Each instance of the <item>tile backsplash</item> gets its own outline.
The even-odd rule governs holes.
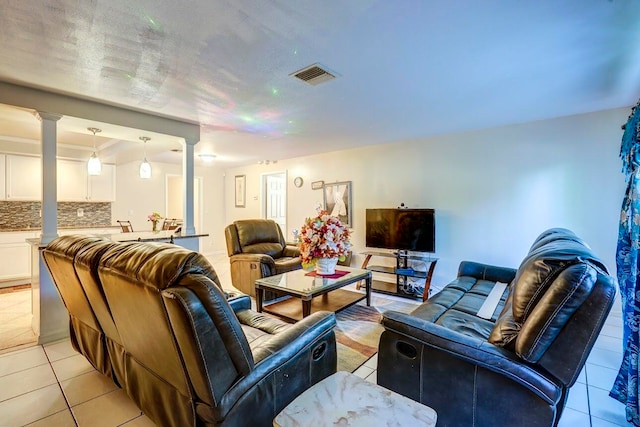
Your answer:
[[[58,202],[58,227],[90,227],[94,226],[98,227],[111,225],[111,202]],[[0,230],[5,230],[31,228],[41,228],[42,222],[40,215],[41,202],[35,201],[0,201]],[[79,210],[82,210],[83,216],[78,216]]]

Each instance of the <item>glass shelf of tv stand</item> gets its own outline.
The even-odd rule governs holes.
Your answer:
[[[365,251],[361,253],[366,256],[361,268],[380,273],[396,275],[396,283],[378,280],[373,280],[372,291],[398,296],[414,299],[418,299],[427,300],[431,283],[431,279],[438,259],[429,253],[418,253],[414,252],[406,253],[375,251]],[[420,278],[425,279],[425,285],[423,295],[411,294],[401,291],[401,281],[405,282],[407,277]],[[417,260],[429,263],[427,271],[412,270],[408,271],[404,270],[399,272],[398,269],[407,265],[406,260]],[[372,257],[396,258],[396,267],[376,265],[368,265]]]

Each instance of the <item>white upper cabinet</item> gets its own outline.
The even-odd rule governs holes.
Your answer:
[[[5,168],[6,170],[5,164],[5,160],[6,156],[4,154],[0,154],[0,200],[5,200],[6,198],[6,187]]]
[[[6,200],[41,200],[42,176],[42,172],[41,161],[39,157],[33,157],[10,155],[6,155]]]
[[[110,202],[115,201],[116,195],[115,189],[116,187],[116,165],[102,164],[102,170],[100,175],[96,176],[88,176],[88,200],[98,202]]]
[[[77,161],[57,160],[57,195],[58,201],[87,201],[87,178],[86,163]]]
[[[62,160],[58,160],[57,177],[58,201],[77,201],[110,202],[115,201],[115,165],[102,164],[101,174],[97,176],[92,176],[88,175],[86,162]]]
[[[70,201],[114,202],[116,195],[116,165],[103,164],[101,175],[97,176],[89,176],[87,172],[87,165],[85,161],[57,160],[57,201]],[[42,170],[40,158],[6,154],[0,154],[0,200],[11,200],[40,201],[42,197]]]

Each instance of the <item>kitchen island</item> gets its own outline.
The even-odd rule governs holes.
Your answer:
[[[38,344],[43,344],[64,338],[69,335],[69,319],[67,311],[60,298],[42,257],[42,250],[47,246],[37,238],[25,239],[31,246],[31,279],[32,301],[32,328],[38,339]],[[166,231],[101,234],[95,233],[75,233],[90,236],[99,236],[113,241],[124,242],[163,242],[172,243],[194,251],[199,251],[199,238],[208,236],[208,234],[192,234],[178,233],[168,230]]]

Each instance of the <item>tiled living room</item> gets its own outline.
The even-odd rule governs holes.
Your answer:
[[[99,0],[80,4],[74,0],[0,1],[0,370],[0,425],[149,425],[150,419],[119,389],[72,349],[68,340],[48,339],[44,330],[57,322],[38,322],[51,301],[41,297],[33,250],[78,225],[119,230],[120,221],[131,224],[136,233],[153,233],[151,217],[184,218],[184,235],[171,235],[172,244],[198,232],[199,251],[212,262],[227,290],[232,284],[224,227],[237,221],[269,217],[280,224],[285,241],[296,240],[301,226],[321,206],[350,221],[354,259],[350,266],[360,268],[368,251],[380,249],[367,243],[367,211],[374,209],[435,209],[435,247],[426,251],[438,260],[431,282],[433,302],[456,276],[461,260],[516,267],[539,232],[556,227],[571,229],[588,243],[616,282],[621,254],[639,246],[634,240],[619,249],[619,230],[640,228],[633,184],[639,143],[640,56],[635,54],[640,17],[636,0],[590,0],[580,5],[543,0],[525,5],[506,2],[386,2],[379,0],[327,4],[320,2],[194,0],[190,2]],[[548,381],[517,358],[506,371],[531,387],[546,401],[566,406],[559,426],[627,425],[624,406],[609,395],[622,360],[623,319],[619,293],[582,371],[558,372],[564,355],[575,357],[580,328],[563,333],[564,346],[545,359],[535,339],[525,361],[569,381],[578,377],[564,405],[556,379]],[[394,348],[412,360],[414,348],[380,342],[355,334],[363,322],[387,310],[405,314],[420,302],[374,292],[371,310],[362,302],[337,314],[338,368],[376,384],[418,390],[426,370],[403,364],[399,382],[390,377]],[[472,354],[486,352],[488,364],[512,355],[508,326],[491,338],[501,344],[473,349],[473,339],[460,347]],[[497,392],[474,395],[502,414],[512,400],[529,409],[517,393],[500,396]],[[498,312],[488,322],[456,317],[449,328],[485,335]],[[429,397],[444,400],[465,381],[451,382]],[[397,338],[405,317],[382,318]],[[616,392],[636,394],[631,376]],[[465,376],[443,364],[456,374],[438,377],[438,385]],[[635,273],[621,286],[631,296]],[[474,399],[458,407],[459,414],[476,407]],[[19,278],[24,288],[1,288]],[[242,292],[255,291],[253,275]],[[580,323],[598,322],[581,312]],[[129,311],[137,315],[148,307],[142,304]],[[631,205],[621,215],[621,202]],[[30,221],[17,220],[26,211]],[[95,213],[107,212],[97,223]],[[362,292],[350,284],[344,290]]]

